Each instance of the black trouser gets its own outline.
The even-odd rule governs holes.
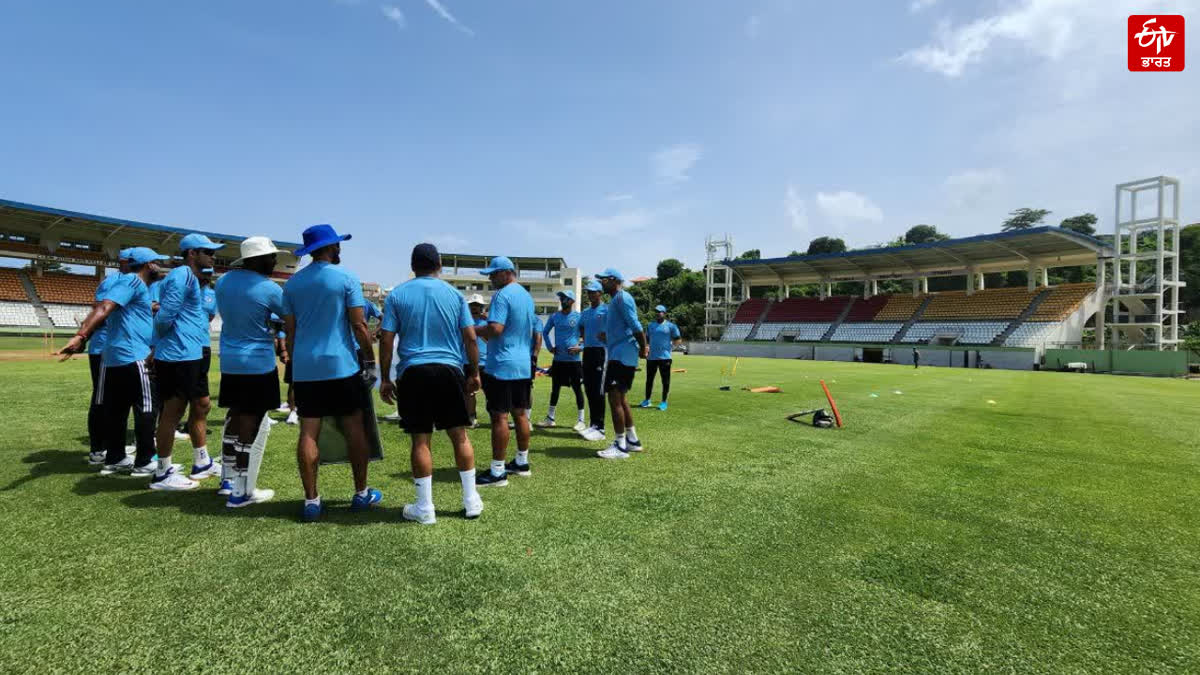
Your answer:
[[[91,453],[104,452],[104,435],[105,425],[102,405],[98,401],[97,396],[100,380],[102,367],[102,354],[88,354],[92,386],[92,392],[88,414],[87,425]]]
[[[604,391],[604,373],[607,360],[606,351],[604,347],[586,347],[583,352],[582,360],[583,364],[583,384],[587,400],[591,425],[599,429],[605,429],[606,399]]]
[[[116,464],[125,458],[125,437],[129,411],[133,410],[137,452],[135,462],[139,466],[148,463],[155,454],[155,430],[157,418],[155,405],[154,384],[145,361],[138,361],[126,365],[103,368],[95,400],[101,405],[105,428],[104,441],[106,455],[105,464]]]
[[[577,363],[560,366],[559,363],[554,363],[551,368],[552,378],[552,392],[549,405],[553,407],[558,405],[560,394],[560,389],[565,386],[569,386],[574,392],[577,409],[584,410],[584,398],[581,383],[579,367]],[[566,371],[565,376],[562,371]]]
[[[646,364],[647,380],[646,378],[645,399],[650,400],[653,390],[655,377],[656,373],[661,373],[663,385],[663,390],[662,401],[667,401],[670,389],[670,384],[672,360],[668,359],[664,360],[647,360]]]

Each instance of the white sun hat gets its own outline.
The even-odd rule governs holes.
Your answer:
[[[241,266],[246,259],[280,252],[272,241],[267,237],[263,236],[252,236],[241,242],[240,249],[240,255],[242,256],[231,264],[236,267]]]
[[[486,305],[487,303],[481,295],[477,294],[472,294],[468,299],[468,304],[473,304]]]

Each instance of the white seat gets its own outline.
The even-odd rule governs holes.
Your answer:
[[[24,303],[4,301],[0,303],[0,325],[28,327],[36,327],[40,325],[35,311],[32,305],[28,303]]]

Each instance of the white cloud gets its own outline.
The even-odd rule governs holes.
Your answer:
[[[832,193],[818,192],[815,199],[818,210],[832,223],[837,226],[844,226],[857,223],[879,224],[883,222],[883,211],[865,196],[851,191],[840,191]]]
[[[794,185],[788,185],[784,201],[784,206],[789,218],[792,228],[798,232],[808,232],[807,206],[804,199]]]
[[[465,250],[472,244],[471,240],[461,235],[450,233],[438,233],[427,237],[425,241],[432,243],[438,248],[440,252],[453,252]]]
[[[661,182],[672,183],[677,183],[686,181],[690,179],[688,173],[699,160],[704,152],[700,144],[690,143],[682,143],[657,151],[652,155],[651,160],[655,174]]]
[[[632,201],[635,197],[633,194],[627,193],[615,193],[607,196],[606,201],[617,202]]]
[[[405,28],[407,24],[404,13],[397,7],[392,5],[381,5],[380,7],[381,11],[386,18],[394,23],[401,29]]]
[[[992,196],[996,194],[1006,181],[1005,173],[998,169],[990,168],[988,169],[969,169],[948,176],[943,183],[946,190],[948,203],[954,208],[975,208]]]
[[[425,0],[426,4],[445,20],[462,32],[470,36],[475,36],[475,31],[461,23],[456,17],[452,15],[446,7],[438,0]]]
[[[936,4],[939,0],[912,0],[909,8],[910,12],[917,13],[929,8]]]

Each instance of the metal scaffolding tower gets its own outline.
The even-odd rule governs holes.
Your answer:
[[[1180,182],[1175,178],[1160,176],[1117,185],[1113,267],[1113,285],[1111,298],[1110,349],[1143,348],[1161,350],[1176,350],[1179,343],[1179,324],[1182,314],[1179,308],[1180,290],[1185,284],[1180,281]],[[1139,218],[1139,200],[1144,211],[1149,210],[1148,217]]]
[[[706,238],[706,293],[704,339],[708,341],[714,338],[718,339],[732,318],[737,301],[734,296],[733,270],[724,264],[725,260],[733,259],[733,238],[727,234],[720,239],[715,239],[711,236]]]

